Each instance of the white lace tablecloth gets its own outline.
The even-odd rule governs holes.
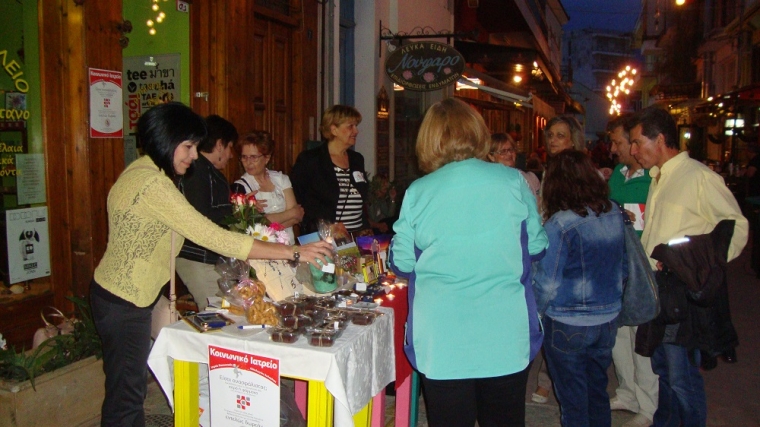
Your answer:
[[[294,344],[273,343],[265,331],[253,334],[248,330],[241,333],[223,331],[200,333],[183,321],[174,324],[163,329],[154,344],[147,362],[173,409],[173,359],[208,364],[208,344],[279,359],[281,375],[285,377],[298,377],[324,382],[327,389],[335,398],[334,419],[336,427],[353,425],[352,415],[358,412],[378,393],[395,378],[393,331],[393,310],[381,307],[384,315],[378,317],[372,325],[366,326],[349,325],[333,347],[312,347],[303,336]]]

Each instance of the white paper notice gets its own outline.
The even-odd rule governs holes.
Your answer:
[[[90,95],[90,138],[121,138],[123,134],[122,81],[122,73],[118,71],[105,70],[90,68],[89,73]]]
[[[9,280],[11,284],[23,281],[50,275],[50,265],[48,227],[48,212],[47,207],[38,207],[6,211],[6,227],[9,274]]]
[[[633,213],[635,218],[633,222],[633,226],[635,230],[639,230],[639,231],[643,230],[644,226],[644,222],[645,204],[634,204],[626,203],[623,207],[627,210]]]
[[[280,387],[279,360],[271,358],[209,345],[209,359],[210,415],[212,427],[277,427],[280,422]]]

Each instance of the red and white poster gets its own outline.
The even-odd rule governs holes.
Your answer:
[[[209,364],[210,412],[211,426],[250,427],[278,427],[280,423],[280,387],[279,360],[276,359],[209,345]]]
[[[123,137],[122,79],[122,72],[90,68],[89,73],[90,99],[90,138],[119,138]]]

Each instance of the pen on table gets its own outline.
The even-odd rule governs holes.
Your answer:
[[[242,330],[249,329],[263,329],[267,327],[269,325],[257,324],[253,324],[251,325],[238,325],[237,328]]]

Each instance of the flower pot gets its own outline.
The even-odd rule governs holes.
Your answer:
[[[0,427],[68,426],[75,426],[99,418],[105,391],[104,387],[105,377],[102,366],[102,361],[93,356],[51,372],[43,374],[35,378],[35,390],[29,381],[19,382],[10,382],[0,381]]]

